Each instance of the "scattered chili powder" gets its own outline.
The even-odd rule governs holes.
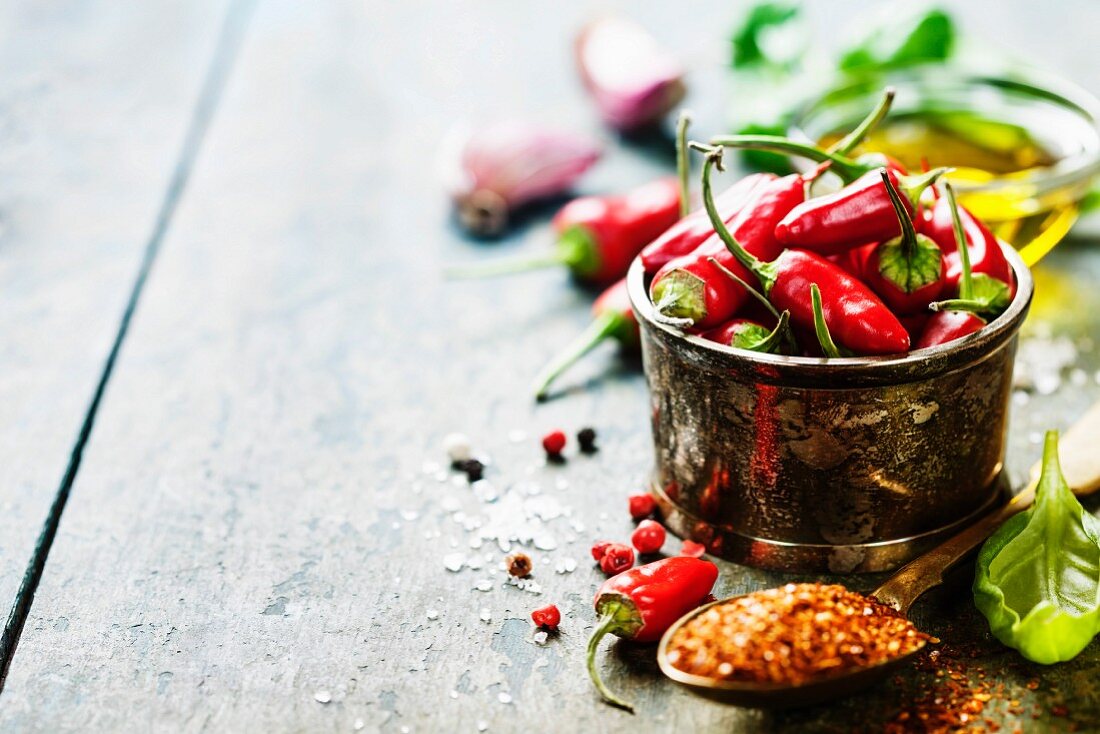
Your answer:
[[[711,607],[684,624],[670,640],[668,662],[685,672],[717,679],[764,683],[801,684],[811,679],[888,661],[919,649],[929,638],[894,609],[838,585],[807,583],[754,592]]]
[[[522,552],[518,552],[505,557],[505,563],[509,574],[514,577],[521,578],[528,576],[532,572],[533,564],[529,556]]]

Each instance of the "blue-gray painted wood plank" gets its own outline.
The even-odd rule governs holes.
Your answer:
[[[357,2],[301,3],[261,3],[210,136],[127,341],[0,703],[0,730],[319,730],[450,731],[599,730],[849,731],[891,716],[897,703],[893,689],[793,715],[745,711],[700,700],[659,679],[650,650],[618,646],[602,656],[609,680],[640,705],[638,719],[599,704],[584,676],[583,640],[591,628],[590,594],[601,578],[586,559],[591,539],[627,535],[623,496],[642,484],[649,458],[645,385],[635,369],[600,351],[568,380],[594,389],[536,408],[524,396],[530,374],[585,322],[587,297],[558,273],[484,284],[443,284],[440,263],[539,248],[544,224],[538,217],[500,245],[472,246],[451,228],[435,175],[436,143],[454,120],[517,112],[595,130],[566,58],[567,38],[591,11],[580,4],[438,4],[426,20],[422,8]],[[985,662],[1026,705],[1022,719],[995,712],[1002,724],[1048,729],[1096,715],[1092,673],[1100,657],[1096,644],[1071,665],[1049,670],[1015,664],[1015,655],[989,644],[963,590],[951,587],[918,610],[922,625],[986,643]],[[554,503],[573,512],[544,525],[559,547],[534,551],[539,597],[502,584],[493,542],[476,551],[484,568],[451,573],[442,566],[445,553],[473,554],[463,516],[493,522],[494,507],[554,514]],[[689,49],[699,86],[721,95],[722,30],[737,10],[723,7],[713,16],[619,2],[676,48]],[[1082,2],[1076,17],[1045,16],[1024,3],[981,2],[958,7],[998,39],[1029,39],[1036,28],[1048,30],[1035,47],[1071,72],[1092,50],[1056,42],[1094,9]],[[1084,385],[1071,382],[1015,411],[1010,463],[1016,475],[1037,455],[1033,432],[1068,421],[1099,393],[1097,352],[1080,341]],[[1080,295],[1081,317],[1066,321],[1049,301],[1035,315],[1058,334],[1100,338],[1090,283],[1100,276],[1100,254],[1085,246],[1066,247],[1044,264],[1040,281]],[[439,440],[448,430],[465,430],[495,460],[488,477],[506,497],[494,505],[421,465],[443,461]],[[609,139],[609,156],[584,184],[589,191],[620,187],[667,170],[667,159]],[[600,428],[602,452],[557,468],[542,466],[536,436],[553,425],[575,430],[586,423]],[[542,647],[531,641],[529,609],[552,600],[566,608],[563,634]],[[724,564],[720,594],[776,583],[781,577]],[[1071,719],[1052,717],[1049,705],[1069,699]],[[571,574],[553,572],[568,557],[579,564]],[[822,24],[834,3],[813,6]],[[1024,686],[1031,675],[1043,684],[1036,693]]]
[[[12,1],[0,7],[0,291],[0,520],[0,618],[6,619],[60,482],[110,348],[186,129],[223,11],[222,0],[127,8],[100,2],[48,4]]]

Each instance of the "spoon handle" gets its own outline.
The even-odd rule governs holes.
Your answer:
[[[1038,463],[1031,468],[1029,485],[998,511],[991,513],[901,568],[871,594],[880,600],[906,614],[917,598],[930,589],[942,583],[946,573],[970,554],[1008,518],[1030,506],[1034,500],[1042,463]],[[1079,495],[1086,495],[1100,489],[1100,449],[1097,438],[1100,434],[1100,402],[1097,402],[1060,438],[1059,453],[1063,473],[1070,487]]]

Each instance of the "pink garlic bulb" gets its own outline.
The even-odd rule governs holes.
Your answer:
[[[459,168],[457,179],[451,187],[460,223],[469,231],[480,236],[493,236],[501,233],[507,225],[509,213],[525,203],[567,192],[585,171],[598,160],[602,152],[600,145],[588,137],[551,129],[520,121],[510,120],[489,125],[467,137],[458,156]]]
[[[575,56],[584,85],[593,98],[605,123],[619,131],[628,132],[654,123],[682,101],[687,89],[683,82],[684,71],[679,61],[657,43],[647,31],[632,21],[616,17],[609,17],[590,22],[580,33],[575,42]]]

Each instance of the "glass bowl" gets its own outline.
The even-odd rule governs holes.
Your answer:
[[[960,73],[943,67],[929,67],[924,70],[864,80],[834,89],[803,106],[794,116],[790,136],[813,142],[830,142],[849,130],[872,108],[886,85],[893,85],[898,93],[888,118],[857,152],[875,151],[893,155],[914,170],[922,165],[916,151],[932,166],[947,165],[956,168],[949,176],[963,203],[1005,241],[1017,248],[1028,265],[1034,264],[1063,238],[1078,217],[1080,204],[1100,170],[1100,101],[1088,92],[1061,79],[1030,71],[1025,78],[1001,78]]]

